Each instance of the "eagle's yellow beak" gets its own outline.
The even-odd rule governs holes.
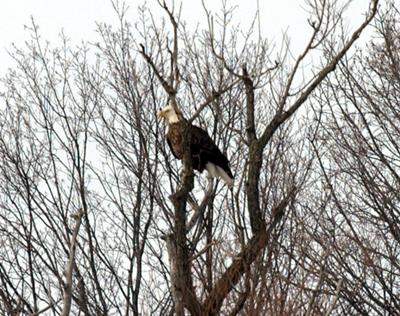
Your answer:
[[[157,115],[160,117],[165,117],[166,113],[166,111],[163,111],[161,108]]]

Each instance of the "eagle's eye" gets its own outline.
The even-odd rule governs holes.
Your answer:
[[[162,111],[162,108],[160,106],[159,111]]]

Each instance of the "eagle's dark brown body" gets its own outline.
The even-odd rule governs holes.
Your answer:
[[[208,163],[211,163],[223,169],[232,180],[233,176],[229,166],[229,162],[225,155],[221,152],[207,133],[206,131],[194,125],[190,125],[190,130],[191,140],[190,145],[193,168],[201,172],[206,168]],[[178,122],[169,124],[166,136],[168,144],[169,145],[174,156],[178,159],[183,159],[183,134],[185,122],[179,121]]]
[[[188,126],[189,130],[187,130],[185,134],[185,128],[188,123],[182,116],[177,114],[176,106],[168,105],[158,111],[158,116],[166,119],[167,123],[166,139],[174,156],[178,159],[182,159],[184,154],[183,140],[186,135],[190,135],[190,147],[192,167],[201,172],[206,169],[210,178],[222,178],[225,183],[231,188],[233,187],[234,181],[227,157],[222,153],[210,137],[205,130],[193,125]]]

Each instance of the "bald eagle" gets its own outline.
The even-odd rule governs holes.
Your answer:
[[[192,164],[193,169],[203,172],[206,168],[209,177],[214,178],[218,177],[222,178],[229,188],[233,186],[233,176],[230,168],[228,159],[219,149],[207,133],[206,131],[194,125],[189,125],[191,138],[190,145]],[[174,109],[170,104],[159,111],[158,115],[165,118],[167,122],[167,126],[165,135],[169,146],[175,158],[181,160],[183,157],[183,145],[182,147],[184,122],[179,119]]]

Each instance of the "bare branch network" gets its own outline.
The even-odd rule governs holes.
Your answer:
[[[350,31],[345,26],[347,4],[334,0],[306,1],[310,36],[299,56],[293,56],[289,38],[284,37],[279,49],[258,34],[257,15],[249,31],[234,26],[235,9],[224,1],[220,13],[212,13],[203,2],[206,28],[192,32],[186,24],[180,6],[164,0],[157,3],[165,19],[157,19],[146,6],[140,7],[134,21],[128,18],[128,7],[113,3],[120,25],[117,29],[105,24],[98,24],[98,41],[74,49],[64,36],[58,48],[42,40],[34,22],[25,48],[13,48],[14,67],[2,80],[0,126],[0,315],[400,315],[400,221],[400,26],[400,13],[394,1],[366,1],[362,21]],[[199,158],[193,124],[201,128],[209,145],[227,159],[235,181],[231,187],[198,171]],[[168,127],[156,115],[166,104],[182,125],[180,162],[164,138]],[[368,26],[374,33],[367,45],[356,47],[355,43]]]

